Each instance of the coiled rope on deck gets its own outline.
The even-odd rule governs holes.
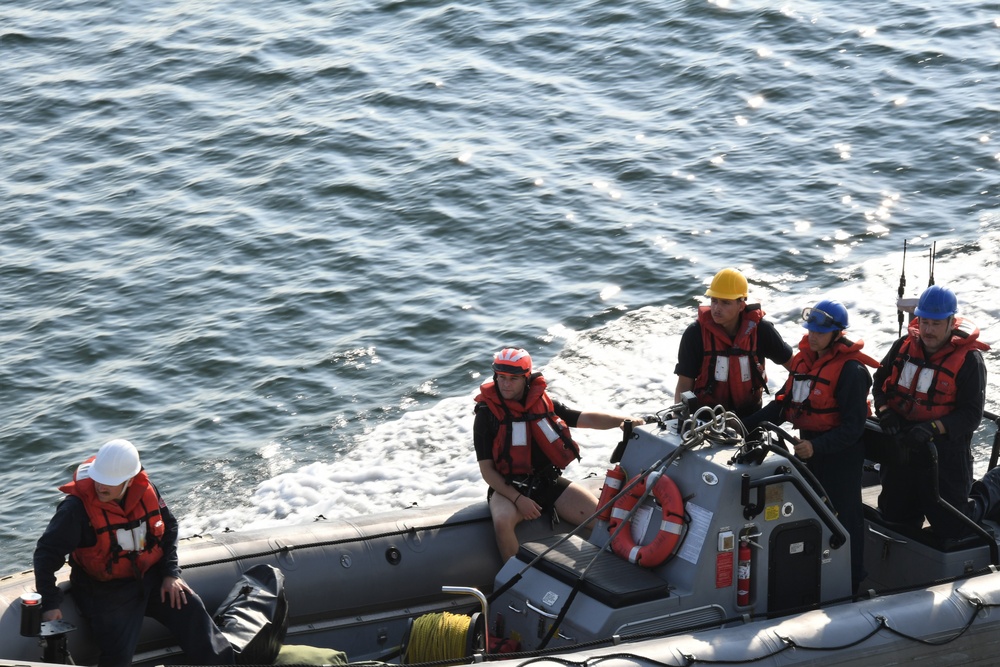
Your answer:
[[[406,654],[406,662],[409,664],[447,660],[458,660],[465,657],[467,650],[467,642],[472,618],[468,616],[446,612],[425,614],[414,621]]]

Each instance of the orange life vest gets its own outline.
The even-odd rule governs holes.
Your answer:
[[[547,383],[539,373],[529,377],[528,392],[523,404],[505,401],[492,381],[483,384],[475,400],[484,403],[500,423],[492,447],[493,460],[498,471],[505,476],[529,474],[533,472],[531,457],[532,443],[536,444],[549,461],[559,469],[563,469],[574,460],[579,458],[579,448],[572,438],[568,425],[555,414],[553,402],[546,392]]]
[[[820,432],[828,431],[841,424],[840,411],[835,398],[836,386],[845,363],[853,360],[874,368],[879,368],[879,362],[860,351],[864,345],[863,341],[852,342],[842,337],[833,343],[829,354],[821,358],[810,349],[807,334],[799,342],[799,351],[792,360],[791,372],[782,389],[776,396],[776,400],[783,402],[785,406],[785,418],[800,430]],[[870,401],[866,415],[872,415]]]
[[[164,556],[160,540],[165,532],[165,525],[161,517],[160,500],[151,484],[145,471],[141,470],[132,480],[121,502],[102,502],[98,499],[93,480],[84,475],[94,456],[79,467],[72,481],[60,487],[62,492],[81,498],[98,540],[94,546],[77,548],[71,555],[73,562],[95,579],[105,581],[113,579],[139,578]]]
[[[759,306],[749,306],[743,311],[740,327],[734,340],[712,319],[710,306],[700,306],[698,315],[703,345],[702,366],[693,388],[700,404],[711,406],[719,404],[729,410],[738,411],[757,408],[767,381],[764,365],[756,359],[758,326],[765,313]]]
[[[988,351],[991,347],[978,339],[980,331],[971,321],[960,318],[955,319],[950,341],[930,357],[926,357],[924,348],[919,339],[919,318],[914,318],[908,328],[908,334],[893,362],[892,372],[883,385],[887,405],[907,420],[920,422],[937,419],[954,410],[957,394],[956,377],[964,362],[968,352],[972,350]]]

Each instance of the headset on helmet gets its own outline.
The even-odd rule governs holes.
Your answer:
[[[141,466],[137,450],[128,440],[116,439],[106,443],[101,447],[89,469],[88,476],[96,482],[108,486],[116,486],[130,479],[140,472]]]
[[[847,328],[849,323],[847,310],[839,301],[822,300],[811,308],[805,308],[802,312],[803,327],[810,331],[821,333],[826,333],[836,331],[841,331]]]
[[[914,313],[919,318],[942,320],[957,314],[957,297],[951,290],[937,285],[932,285],[924,290],[920,297]]]
[[[494,372],[498,374],[520,376],[529,375],[531,372],[532,364],[530,355],[524,349],[516,348],[505,348],[495,354],[492,366]]]
[[[748,282],[741,272],[733,268],[727,268],[718,272],[714,277],[709,287],[705,293],[706,296],[711,297],[730,300],[745,299],[748,297]]]

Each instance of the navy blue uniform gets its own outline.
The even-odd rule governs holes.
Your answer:
[[[840,416],[840,425],[825,432],[800,431],[800,438],[811,441],[814,455],[804,462],[823,487],[842,524],[850,536],[852,560],[852,579],[856,589],[865,576],[863,561],[864,531],[863,503],[861,494],[864,457],[863,435],[868,411],[867,399],[873,380],[866,366],[856,360],[849,360],[843,366],[834,393]],[[748,430],[752,430],[764,420],[778,425],[785,421],[784,403],[773,401],[765,407],[743,421]]]
[[[190,662],[198,664],[234,664],[233,649],[215,624],[199,596],[187,593],[187,603],[176,609],[170,608],[170,600],[161,601],[160,588],[165,577],[180,577],[177,553],[178,522],[167,507],[161,506],[161,516],[166,527],[161,543],[165,556],[146,572],[142,580],[122,579],[99,581],[89,575],[71,559],[70,590],[82,616],[88,620],[93,637],[100,649],[99,667],[130,666],[145,615],[156,619],[171,631]],[[63,593],[56,583],[55,573],[76,548],[94,546],[98,542],[82,500],[75,496],[67,496],[60,504],[36,546],[33,558],[37,592],[41,594],[43,612],[57,608],[63,603]]]
[[[981,351],[969,350],[955,378],[957,391],[954,409],[937,419],[945,426],[945,433],[934,437],[938,458],[938,484],[941,498],[960,510],[966,507],[974,479],[971,443],[974,432],[980,425],[984,411],[987,372]],[[911,452],[908,462],[888,461],[881,464],[882,491],[879,497],[879,508],[886,519],[905,524],[915,529],[921,528],[925,515],[934,532],[945,538],[961,537],[967,530],[954,521],[953,517],[935,503],[930,492],[932,481],[923,452]],[[874,376],[873,399],[878,408],[888,400],[882,386],[892,372],[893,364],[906,337],[897,339]],[[906,446],[905,434],[914,424],[901,416],[901,446]]]

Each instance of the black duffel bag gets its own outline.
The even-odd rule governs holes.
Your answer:
[[[281,648],[287,630],[288,610],[284,587],[284,574],[278,569],[268,564],[259,564],[246,571],[214,614],[213,619],[233,648],[237,664],[272,664]]]

